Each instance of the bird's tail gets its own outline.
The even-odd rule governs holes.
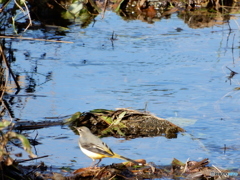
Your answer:
[[[125,157],[117,154],[115,153],[113,157],[113,158],[117,158],[122,159],[128,161],[129,161],[135,164],[139,164],[139,163],[131,159]]]

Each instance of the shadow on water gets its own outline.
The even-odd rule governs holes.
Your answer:
[[[104,14],[106,10],[111,10],[115,12],[125,20],[140,20],[144,22],[151,23],[170,18],[172,13],[178,13],[179,17],[192,28],[198,28],[209,27],[222,24],[226,21],[230,19],[230,15],[239,12],[239,2],[234,0],[214,1],[200,1],[202,0],[194,1],[190,0],[185,2],[183,1],[173,1],[173,2],[162,0],[144,0],[140,1],[134,0],[123,0],[113,1],[109,0],[101,1],[95,1],[91,0],[87,1],[65,1],[61,0],[55,1],[48,0],[48,1],[31,0],[27,2],[25,11],[21,9],[25,14],[28,13],[28,19],[22,20],[22,17],[19,18],[17,12],[21,4],[14,5],[9,7],[9,0],[4,2],[2,8],[3,10],[11,8],[11,14],[7,11],[3,11],[4,13],[1,18],[2,24],[2,29],[9,26],[7,24],[7,19],[13,16],[12,23],[14,24],[15,32],[21,33],[27,27],[34,30],[39,29],[52,29],[59,33],[64,31],[57,31],[62,29],[60,27],[67,27],[74,23],[80,23],[81,28],[85,28],[95,21],[96,16],[100,14],[104,19]]]

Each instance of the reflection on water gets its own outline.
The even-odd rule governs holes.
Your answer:
[[[18,93],[18,97],[12,101],[14,112],[16,118],[39,121],[45,117],[54,117],[72,114],[78,111],[87,111],[100,108],[111,109],[122,107],[129,107],[135,109],[143,109],[147,102],[149,111],[164,119],[170,117],[192,119],[194,123],[185,127],[188,132],[173,140],[167,140],[160,137],[145,139],[137,139],[121,143],[118,149],[114,148],[114,143],[119,144],[118,140],[112,138],[106,140],[118,153],[124,146],[131,150],[121,154],[134,158],[144,158],[148,161],[153,161],[158,164],[169,164],[174,157],[184,161],[188,158],[197,160],[208,157],[214,164],[223,167],[236,167],[239,162],[240,157],[238,152],[240,147],[239,143],[239,92],[233,89],[239,86],[238,73],[231,80],[231,84],[225,82],[230,72],[226,66],[236,72],[240,72],[239,65],[239,20],[230,20],[229,24],[199,29],[191,29],[175,14],[169,19],[164,19],[154,24],[145,24],[139,21],[126,22],[112,12],[106,12],[104,20],[97,16],[94,27],[90,26],[82,30],[76,25],[72,25],[68,31],[67,36],[63,36],[60,40],[73,41],[73,44],[43,42],[35,41],[15,41],[11,44],[15,50],[16,62],[12,63],[12,67],[21,77],[25,77],[25,87]],[[87,166],[90,160],[81,153],[78,148],[76,153],[76,136],[68,129],[54,128],[38,130],[39,141],[44,144],[36,146],[39,155],[52,154],[48,161],[57,166],[67,165],[73,159],[77,159],[79,163],[71,166]],[[114,42],[114,49],[110,39],[114,30],[118,38]],[[66,133],[70,140],[55,138]],[[223,153],[224,144],[231,149]],[[29,92],[37,95],[25,97]],[[27,33],[34,35],[34,31]],[[105,163],[112,161],[106,159]],[[179,27],[182,31],[176,31]]]

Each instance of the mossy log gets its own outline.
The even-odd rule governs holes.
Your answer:
[[[99,109],[88,112],[82,113],[75,113],[71,118],[67,119],[67,122],[70,123],[70,126],[86,126],[95,134],[105,136],[110,136],[130,138],[142,137],[165,136],[168,138],[176,138],[178,132],[184,132],[184,129],[172,123],[165,119],[157,117],[151,114],[146,112],[142,112],[135,110],[120,108],[115,111],[111,110]]]

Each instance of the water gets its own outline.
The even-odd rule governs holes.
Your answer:
[[[120,139],[108,138],[104,139],[115,152],[137,160],[142,158],[160,165],[170,164],[174,157],[184,162],[189,158],[193,160],[200,160],[208,157],[213,165],[224,168],[239,167],[240,159],[239,131],[240,127],[239,118],[239,92],[233,89],[239,86],[239,75],[234,76],[231,82],[226,78],[230,73],[226,66],[235,71],[240,73],[239,60],[239,23],[239,14],[236,20],[230,20],[231,34],[227,24],[201,29],[192,29],[174,14],[170,19],[163,19],[153,24],[148,24],[137,20],[133,21],[125,21],[112,12],[106,12],[105,18],[97,17],[94,26],[90,25],[82,30],[78,24],[73,24],[66,32],[66,36],[62,36],[61,40],[74,42],[72,44],[35,41],[13,41],[13,47],[15,51],[16,62],[12,64],[12,68],[20,75],[22,87],[29,86],[26,76],[34,78],[33,94],[37,96],[20,96],[14,99],[14,113],[16,118],[38,121],[46,117],[57,117],[99,108],[112,109],[120,107],[138,109],[143,109],[147,103],[147,110],[159,117],[172,119],[177,124],[185,123],[184,127],[187,132],[179,135],[177,139],[167,139],[163,137],[147,138],[140,138],[127,141]],[[42,144],[35,147],[35,152],[39,155],[52,155],[43,160],[46,164],[59,167],[68,166],[75,168],[86,167],[91,163],[91,159],[82,154],[77,145],[77,137],[69,128],[52,127],[29,132],[33,138],[38,131],[38,139]],[[28,36],[41,38],[48,37],[55,37],[54,32],[28,31]],[[121,160],[106,159],[101,163],[108,164],[114,162],[121,162]],[[110,39],[113,31],[117,34],[117,40],[113,41],[113,46]],[[24,95],[28,94],[23,88],[18,95]],[[224,143],[229,149],[224,153]],[[175,28],[183,28],[179,33]],[[234,50],[231,49],[234,39]],[[29,56],[23,54],[27,52]]]

